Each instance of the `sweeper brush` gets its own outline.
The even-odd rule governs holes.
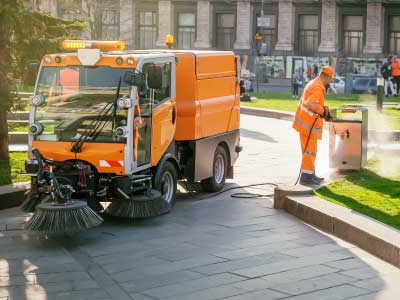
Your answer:
[[[25,229],[32,231],[40,231],[50,233],[72,233],[100,225],[103,220],[100,216],[89,207],[85,201],[71,201],[63,204],[60,204],[56,202],[44,203],[37,205],[35,212],[31,219],[25,224]]]
[[[144,218],[158,216],[167,213],[171,209],[164,199],[159,191],[153,189],[143,194],[138,194],[130,196],[129,199],[119,199],[114,201],[107,207],[106,212],[110,216],[126,218],[134,219],[139,218]]]

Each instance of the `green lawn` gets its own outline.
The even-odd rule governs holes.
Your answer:
[[[332,94],[326,96],[326,104],[332,109],[348,104],[369,104],[374,106],[368,107],[369,113],[369,128],[379,130],[400,130],[400,108],[384,108],[382,113],[380,113],[375,109],[376,99],[376,95],[342,94]],[[300,99],[293,99],[289,93],[252,93],[251,95],[258,98],[257,102],[252,103],[250,102],[241,102],[241,106],[263,108],[293,112],[296,110],[299,100]],[[400,98],[387,98],[384,100],[391,102],[400,102]]]
[[[16,123],[10,123],[9,122],[8,127],[9,132],[28,132],[28,125],[23,125]],[[54,131],[54,125],[50,124],[44,124],[44,132],[51,133],[55,132]]]
[[[0,185],[4,185],[9,184],[15,182],[27,181],[30,179],[25,176],[21,176],[21,172],[24,168],[24,163],[27,158],[27,152],[10,152],[10,161],[0,161]]]
[[[381,157],[375,158],[369,162],[368,167],[362,171],[353,173],[338,181],[321,188],[313,192],[319,197],[361,213],[398,229],[400,229],[400,157]]]

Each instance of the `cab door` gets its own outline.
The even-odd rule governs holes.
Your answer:
[[[173,141],[175,136],[176,120],[176,101],[175,78],[175,57],[167,57],[163,58],[154,58],[144,60],[141,70],[145,74],[147,81],[147,96],[151,104],[151,130],[147,131],[147,136],[151,142],[146,144],[147,148],[145,153],[150,154],[148,157],[151,166],[156,166],[162,156]]]

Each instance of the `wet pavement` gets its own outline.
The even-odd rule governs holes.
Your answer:
[[[256,188],[239,188],[243,185],[266,182],[277,183],[293,183],[299,170],[300,152],[297,135],[291,129],[290,122],[242,115],[242,143],[244,147],[235,170],[235,179],[229,181],[228,188],[239,187],[213,197],[201,193],[189,194],[182,189],[172,213],[160,217],[133,222],[124,220],[107,218],[101,226],[72,236],[47,236],[40,234],[29,234],[21,229],[28,215],[20,212],[17,208],[0,211],[0,300],[11,299],[114,299],[133,299],[140,300],[163,299],[202,299],[256,300],[277,299],[359,299],[398,299],[400,294],[400,270],[352,245],[309,226],[282,211],[273,209],[271,197],[244,199],[230,197],[232,193],[251,192],[271,194],[274,187],[267,185]],[[317,166],[318,173],[323,175],[328,173],[326,138],[320,145]]]

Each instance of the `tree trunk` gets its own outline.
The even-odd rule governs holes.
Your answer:
[[[9,154],[9,147],[8,149],[9,143],[8,133],[7,116],[7,111],[5,110],[0,110],[0,160],[8,160],[10,159]]]

